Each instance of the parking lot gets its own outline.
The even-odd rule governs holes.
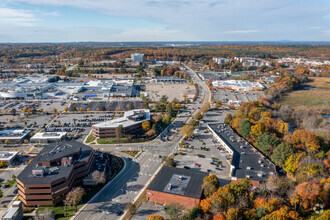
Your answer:
[[[163,95],[167,96],[169,101],[171,101],[174,99],[176,99],[180,101],[184,100],[183,95],[186,94],[188,99],[189,98],[193,98],[193,97],[195,93],[195,89],[194,85],[188,84],[146,84],[146,92],[148,93],[149,97],[152,101],[158,102]]]
[[[221,89],[216,89],[218,90],[214,90],[214,101],[221,101],[221,102],[226,104],[227,103],[230,101],[241,101],[242,103],[244,102],[253,101],[257,101],[260,97],[264,96],[263,91],[237,91]]]
[[[102,111],[102,109],[105,109],[107,111],[127,111],[128,109],[128,104],[131,102],[133,102],[134,108],[139,109],[143,107],[143,102],[141,101],[133,100],[131,101],[110,101],[112,102],[98,101],[86,102],[72,103],[68,110],[73,110],[74,108],[78,110],[79,112],[81,108],[83,111],[87,111],[88,108],[89,110],[90,111]]]
[[[63,114],[58,117],[51,123],[45,129],[45,131],[50,132],[67,132],[71,135],[75,135],[78,131],[80,133],[80,137],[76,136],[77,140],[82,140],[90,133],[91,127],[94,124],[110,120],[113,118],[113,114]]]
[[[67,102],[65,101],[54,101],[52,100],[34,101],[14,100],[12,101],[1,101],[0,104],[0,108],[1,112],[5,112],[5,110],[9,113],[14,109],[16,110],[16,114],[18,114],[23,113],[23,109],[27,110],[25,111],[27,112],[29,108],[31,112],[34,109],[38,111],[42,108],[44,112],[54,112],[54,108],[58,111],[63,111],[63,110],[67,104]]]

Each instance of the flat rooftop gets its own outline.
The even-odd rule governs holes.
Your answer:
[[[250,180],[261,181],[268,179],[269,176],[276,173],[276,168],[274,164],[263,155],[255,148],[244,139],[234,132],[230,126],[224,123],[220,123],[218,124],[210,124],[208,125],[226,144],[233,152],[233,157],[231,163],[231,165],[235,167],[233,171],[232,176],[242,179],[246,178],[250,178]]]
[[[88,161],[89,158],[92,153],[93,149],[90,147],[78,142],[61,142],[57,143],[54,143],[47,146],[42,149],[39,153],[23,171],[18,175],[17,179],[23,183],[24,185],[29,184],[50,184],[54,181],[64,177],[68,177],[72,170],[74,164],[84,161]],[[42,167],[38,166],[38,161],[49,161],[58,158],[62,158],[68,155],[80,151],[79,159],[75,160],[72,165],[62,165],[60,164],[56,166],[46,167]],[[46,174],[42,176],[37,176],[32,174],[32,171],[36,169],[36,168],[45,169]]]
[[[220,80],[218,81],[213,81],[212,84],[213,86],[230,87],[258,87],[263,88],[263,86],[258,82],[252,82],[245,80]]]
[[[18,154],[18,151],[8,151],[10,152],[4,151],[6,152],[1,151],[0,154],[0,161],[9,161]]]
[[[36,139],[57,139],[61,138],[67,134],[67,132],[42,132],[40,133],[36,133],[31,139],[31,140]]]
[[[30,130],[19,128],[21,129],[5,129],[0,131],[0,139],[10,139],[8,140],[13,139],[22,138],[26,136],[26,135],[30,133]]]
[[[202,194],[203,178],[209,174],[205,172],[197,171],[191,169],[177,168],[164,166],[151,183],[147,189],[148,190],[156,191],[176,195],[193,198],[200,199]]]
[[[139,123],[150,120],[150,113],[149,109],[134,109],[136,110],[126,111],[124,114],[124,116],[116,119],[100,123],[93,125],[93,127],[108,128],[116,128],[120,125],[122,125],[124,127],[128,127],[137,123]],[[133,120],[136,116],[140,114],[140,113],[144,113],[144,117],[142,118],[138,118],[137,120]]]

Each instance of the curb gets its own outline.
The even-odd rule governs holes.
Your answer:
[[[161,164],[161,165],[156,171],[150,179],[145,185],[143,189],[141,189],[140,193],[134,198],[132,203],[134,204],[136,201],[142,194],[153,180],[155,177],[163,167],[164,165],[164,163]],[[122,220],[126,215],[128,211],[129,210],[125,210],[124,213],[119,220]]]
[[[126,163],[125,159],[122,158],[124,162],[124,166],[118,174],[110,181],[96,194],[81,208],[79,209],[77,213],[70,218],[70,220],[74,220],[86,207],[88,205],[101,193],[104,189],[114,181],[123,170],[125,170],[127,164]]]

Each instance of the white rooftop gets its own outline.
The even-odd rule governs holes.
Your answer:
[[[44,132],[42,133],[36,133],[31,139],[31,140],[38,139],[36,140],[45,139],[59,139],[66,135],[68,133],[66,132]]]
[[[116,119],[100,123],[93,125],[93,127],[108,128],[116,128],[120,125],[124,126],[122,127],[127,127],[135,124],[150,120],[150,113],[149,109],[137,109],[129,111],[128,111],[124,113],[124,116]],[[137,114],[142,111],[146,114],[145,115],[144,119],[136,121],[129,119],[130,116],[133,116]]]
[[[0,160],[3,161],[9,161],[18,154],[18,151],[11,151],[9,152],[0,152]]]
[[[245,80],[220,80],[218,81],[213,81],[212,84],[213,86],[228,87],[259,87],[263,88],[263,86],[258,82],[252,82]]]

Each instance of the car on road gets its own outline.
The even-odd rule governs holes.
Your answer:
[[[116,214],[116,216],[121,216],[123,213],[123,211],[119,210],[121,211],[117,211]]]

